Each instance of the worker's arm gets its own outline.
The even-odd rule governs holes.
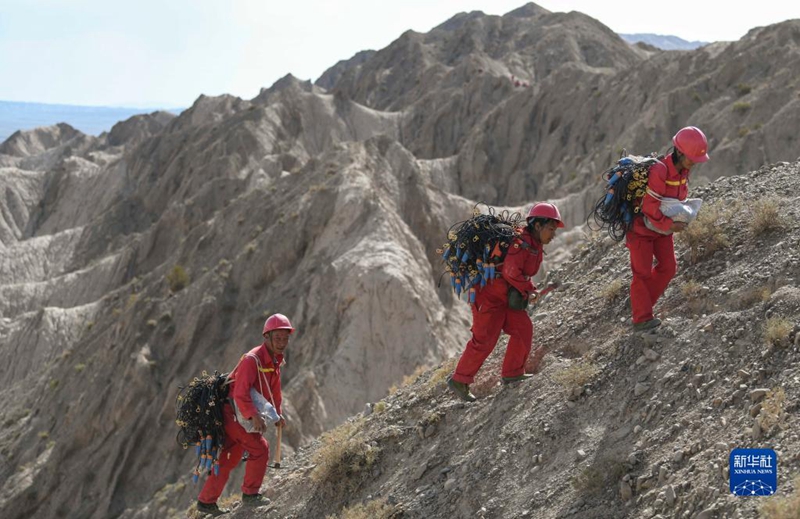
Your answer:
[[[666,183],[667,167],[662,163],[659,162],[650,167],[648,177],[647,186],[648,190],[654,194],[646,193],[643,200],[642,211],[654,227],[665,232],[671,231],[673,226],[673,220],[662,213],[660,209],[661,201],[655,196],[662,197],[666,196]]]
[[[514,240],[514,244],[511,245],[503,263],[502,270],[502,277],[525,297],[529,297],[536,289],[534,285],[527,276],[523,275],[523,270],[527,257],[530,253],[527,249],[521,246],[515,248],[515,245],[519,245],[520,240]]]
[[[236,371],[233,397],[237,407],[244,418],[249,419],[259,416],[251,397],[250,392],[250,388],[257,384],[257,368],[255,360],[248,355],[241,362]]]

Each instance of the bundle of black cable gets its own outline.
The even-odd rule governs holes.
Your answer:
[[[451,284],[458,295],[475,285],[496,277],[493,266],[501,262],[511,242],[525,222],[523,216],[517,212],[502,211],[498,213],[495,209],[487,205],[487,213],[483,214],[475,207],[472,218],[455,224],[448,230],[448,240],[439,251],[445,263],[447,272],[451,273]]]
[[[657,158],[653,157],[626,156],[622,158],[616,165],[604,173],[603,177],[607,182],[605,192],[597,202],[587,218],[587,225],[591,230],[598,231],[605,229],[611,238],[618,242],[623,240],[633,224],[633,218],[640,212],[641,201],[645,194],[650,166],[656,162]]]
[[[180,386],[176,401],[176,423],[179,428],[176,440],[185,449],[210,436],[210,444],[221,448],[224,442],[223,413],[223,406],[227,396],[228,388],[226,384],[227,374],[221,374],[216,371],[211,375],[204,371],[200,377],[196,377],[186,386]]]

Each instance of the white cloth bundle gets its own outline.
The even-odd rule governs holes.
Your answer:
[[[265,423],[276,423],[281,419],[274,406],[260,393],[253,387],[250,391],[251,398],[260,416],[264,419]],[[236,418],[240,425],[249,433],[256,432],[253,421],[244,418],[232,397]]]
[[[660,201],[660,209],[663,214],[676,222],[688,224],[696,219],[702,204],[702,200],[697,198],[690,198],[682,201],[675,198],[661,197],[648,189],[646,193]],[[645,215],[644,222],[647,228],[655,232],[666,235],[672,234],[672,231],[666,231],[656,228]]]
[[[702,200],[696,198],[683,201],[672,198],[662,198],[660,208],[662,213],[676,222],[690,223],[696,218],[702,204]]]

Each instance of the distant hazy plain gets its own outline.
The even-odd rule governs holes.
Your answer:
[[[96,136],[111,129],[114,124],[137,114],[148,113],[158,110],[157,108],[148,109],[142,108],[96,107],[0,101],[0,142],[4,141],[17,130],[29,130],[37,127],[53,125],[62,122],[66,123],[84,133]],[[169,109],[174,113],[179,113],[181,109]]]

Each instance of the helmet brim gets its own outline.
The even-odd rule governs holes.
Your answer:
[[[702,155],[695,157],[687,155],[686,155],[692,162],[697,163],[701,163],[705,162],[709,160],[709,155],[706,153]]]
[[[559,220],[545,216],[529,216],[526,218],[526,222],[530,223],[530,221],[536,218],[548,218],[557,222],[557,228],[564,228],[565,224],[560,220]]]
[[[267,330],[263,330],[262,335],[262,336],[266,336],[269,332],[279,330],[288,330],[290,335],[294,333],[295,329],[294,328],[286,327],[275,327],[277,328],[272,328]]]

